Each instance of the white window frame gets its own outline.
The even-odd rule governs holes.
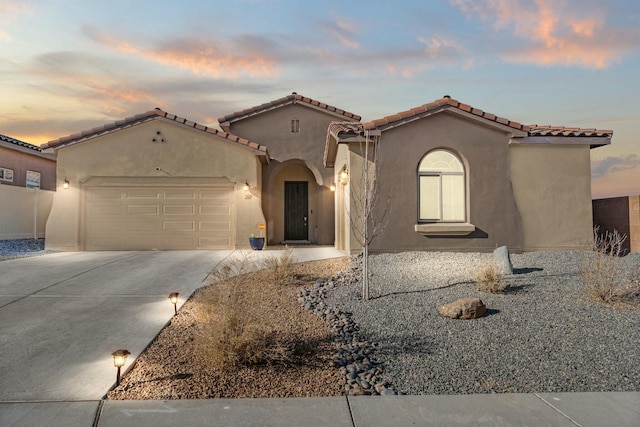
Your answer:
[[[11,169],[0,167],[0,181],[13,182],[14,180],[14,171]]]
[[[25,183],[26,188],[41,188],[41,174],[40,172],[27,170],[26,172]],[[37,175],[37,185],[31,184],[31,182],[35,182],[34,178],[36,177]],[[31,174],[31,178],[30,180],[30,176]]]
[[[417,215],[418,219],[418,223],[466,223],[467,219],[467,184],[465,167],[459,156],[454,151],[442,148],[427,152],[420,160],[418,165],[417,184],[418,192],[417,196],[418,202],[418,210]],[[443,194],[446,190],[443,186],[443,177],[448,176],[461,176],[463,186],[460,203],[462,204],[463,217],[455,219],[444,218],[444,211]],[[421,184],[423,177],[438,177],[438,216],[434,218],[424,218],[421,216],[422,198]],[[463,171],[459,172],[421,170],[421,164],[427,157],[439,151],[446,152],[455,158]]]

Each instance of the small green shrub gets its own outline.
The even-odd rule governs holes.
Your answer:
[[[507,285],[502,278],[498,268],[495,264],[491,263],[486,265],[476,272],[475,280],[480,291],[487,293],[504,293],[507,287]]]

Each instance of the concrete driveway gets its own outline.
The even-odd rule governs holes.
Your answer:
[[[180,306],[219,262],[229,255],[232,251],[166,251],[162,252],[98,252],[60,253],[0,262],[0,401],[67,401],[100,399],[115,382],[116,371],[110,353],[122,347],[131,351],[125,370],[173,315],[173,307],[167,298],[170,292],[180,292]]]

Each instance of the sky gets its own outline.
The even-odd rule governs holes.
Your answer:
[[[0,133],[38,145],[54,139],[160,107],[166,111],[209,126],[216,126],[218,117],[284,97],[293,91],[358,115],[366,122],[425,104],[446,95],[477,108],[525,124],[553,125],[614,130],[612,145],[591,150],[593,198],[640,194],[640,3],[636,0],[411,0],[396,1],[250,0],[153,0],[0,0]]]

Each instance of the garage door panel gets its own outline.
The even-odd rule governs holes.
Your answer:
[[[173,187],[169,188],[153,187],[88,187],[86,194],[85,227],[85,249],[91,250],[187,249],[230,249],[233,243],[232,224],[232,211],[233,191],[231,187],[221,188]]]
[[[196,205],[163,205],[163,213],[166,215],[194,215],[196,211]]]
[[[128,199],[160,199],[161,193],[158,189],[134,188],[135,189],[130,189],[124,190],[124,197]]]
[[[186,189],[177,189],[175,190],[164,190],[164,199],[195,199],[198,191]]]
[[[129,203],[126,207],[126,214],[131,216],[142,215],[158,215],[160,211],[160,206],[155,204],[151,205],[137,204],[134,205]]]
[[[207,232],[219,231],[223,231],[230,232],[230,225],[228,221],[199,221],[199,230]]]
[[[195,221],[163,221],[163,227],[162,227],[164,231],[195,231]]]
[[[147,219],[143,219],[139,218],[134,219],[128,219],[124,225],[124,229],[129,232],[158,232],[161,228],[161,220],[155,220],[151,221]]]

